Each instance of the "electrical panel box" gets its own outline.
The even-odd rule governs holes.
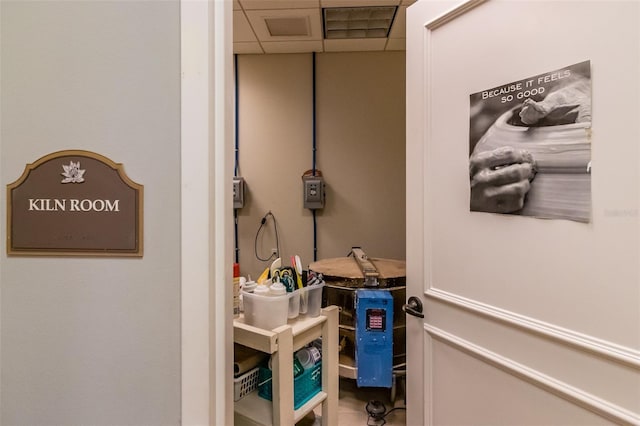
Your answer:
[[[245,185],[244,178],[240,177],[233,177],[233,205],[234,209],[242,208],[244,205],[244,187]]]
[[[394,303],[393,298],[387,290],[378,290],[358,289],[356,293],[356,351],[357,385],[369,387],[391,387],[393,375],[393,309]]]
[[[324,207],[325,197],[325,186],[324,179],[320,176],[303,176],[303,204],[304,208],[313,209],[320,209]]]

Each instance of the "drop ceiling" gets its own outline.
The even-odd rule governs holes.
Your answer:
[[[239,54],[302,53],[309,52],[381,51],[405,50],[405,16],[406,8],[417,0],[234,0],[233,23],[234,43],[234,53]],[[356,8],[397,6],[388,34],[377,30],[368,31],[369,38],[359,38],[351,32],[350,38],[337,38],[332,34],[325,39],[324,8]]]

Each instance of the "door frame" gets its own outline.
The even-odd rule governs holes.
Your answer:
[[[232,169],[233,107],[232,1],[180,0],[181,50],[181,308],[181,336],[182,342],[181,373],[181,424],[190,425],[233,424],[233,369],[232,286],[226,283],[231,283],[233,258],[231,186]]]

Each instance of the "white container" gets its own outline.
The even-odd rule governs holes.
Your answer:
[[[289,297],[288,318],[291,319],[298,317],[299,313],[300,303],[300,299],[301,289],[288,293]]]
[[[301,293],[300,298],[300,305],[299,314],[305,314],[310,317],[315,317],[319,316],[321,311],[322,297],[322,291],[324,284],[318,285],[313,285],[305,287],[300,289]]]
[[[312,346],[310,347],[303,348],[296,352],[295,355],[298,360],[301,364],[305,370],[312,367],[321,360],[321,352],[315,347]]]
[[[256,368],[250,370],[236,378],[234,378],[234,402],[239,400],[243,398],[250,393],[257,389],[258,381],[259,367],[254,367]]]
[[[287,294],[281,296],[269,295],[263,295],[259,294],[254,291],[254,293],[243,292],[244,317],[245,323],[257,327],[269,330],[287,324],[289,308],[289,302],[290,296]]]

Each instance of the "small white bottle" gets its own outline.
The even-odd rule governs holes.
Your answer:
[[[269,295],[270,291],[268,286],[263,284],[257,284],[253,292],[254,294],[262,296],[267,296]]]
[[[250,280],[246,282],[242,288],[244,292],[253,293],[257,287],[256,281]]]
[[[286,293],[286,287],[278,280],[269,287],[269,294],[273,296],[278,296],[285,295]]]

